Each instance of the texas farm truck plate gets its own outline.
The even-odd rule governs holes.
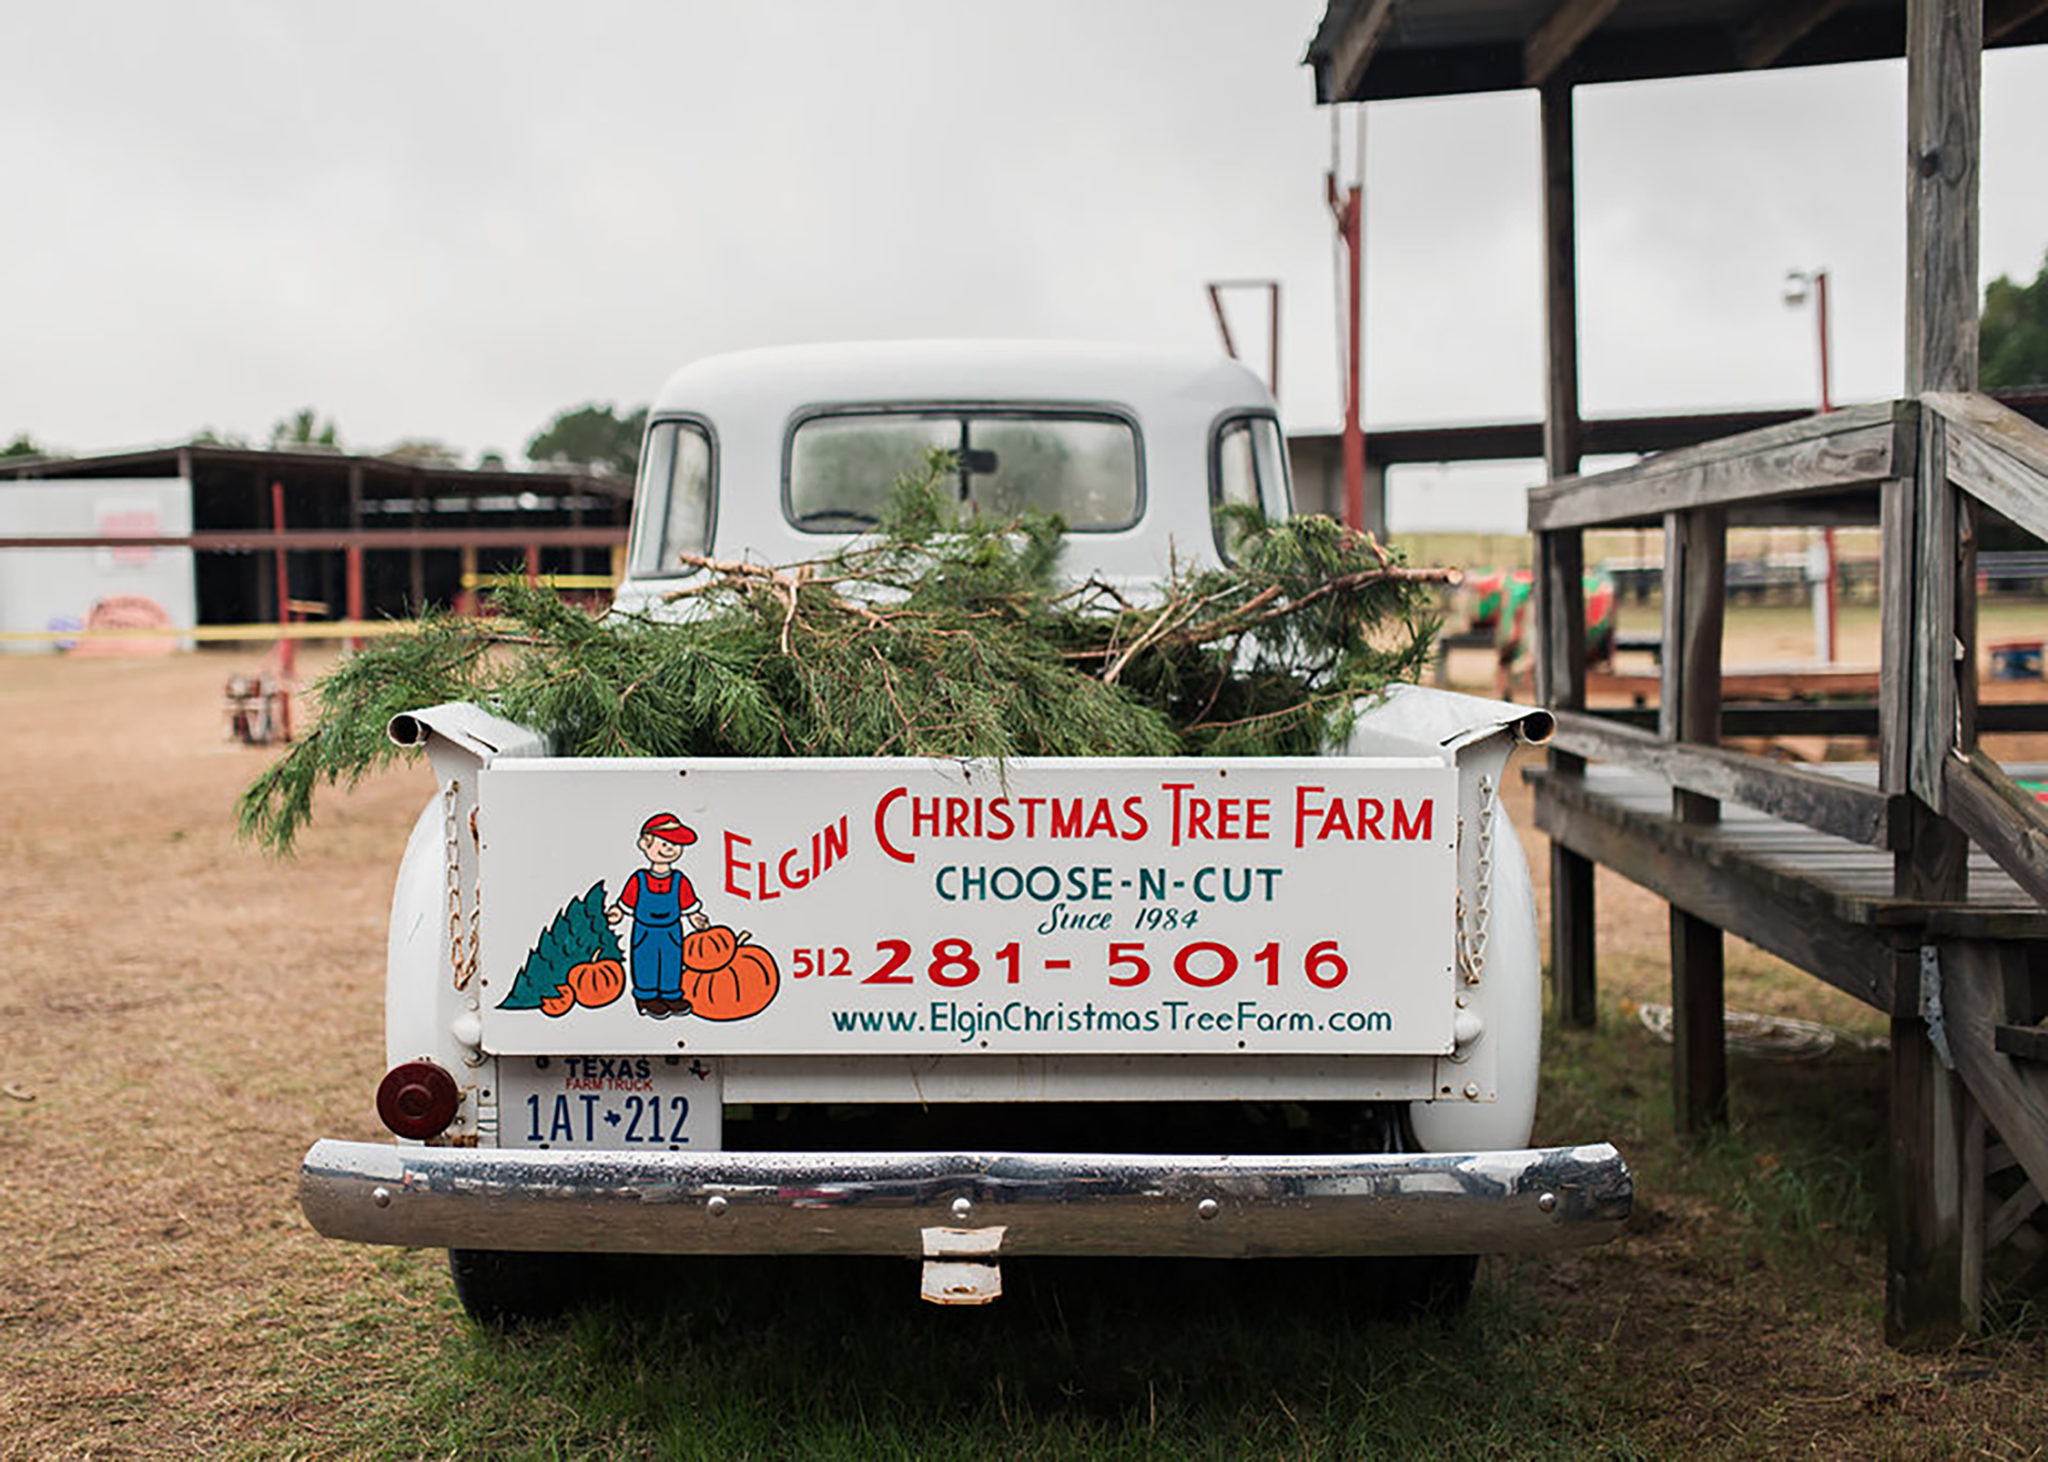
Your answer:
[[[1453,1049],[1457,772],[1436,761],[1379,759],[1354,769],[1328,759],[1150,761],[1019,759],[995,763],[841,760],[681,761],[502,759],[480,775],[482,1020],[484,1049],[507,1056],[581,1051],[631,1055],[1070,1053],[1444,1054]]]

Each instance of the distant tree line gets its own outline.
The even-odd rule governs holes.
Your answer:
[[[531,462],[569,464],[600,468],[628,478],[635,476],[649,408],[642,406],[620,415],[611,404],[591,404],[563,411],[527,443],[526,454]]]
[[[2002,274],[1987,286],[1980,324],[1980,385],[1986,389],[2011,388],[2048,385],[2048,254],[2044,254],[2043,265],[2031,284],[2023,285]]]

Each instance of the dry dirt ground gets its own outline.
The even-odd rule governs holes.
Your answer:
[[[419,773],[381,777],[321,810],[322,834],[291,864],[272,863],[235,843],[232,802],[264,754],[222,740],[220,684],[240,662],[216,655],[149,660],[0,659],[0,933],[11,975],[0,987],[0,1156],[8,1239],[0,1270],[0,1449],[23,1457],[60,1451],[197,1452],[253,1432],[287,1382],[278,1345],[294,1308],[332,1295],[369,1261],[315,1242],[293,1198],[297,1160],[311,1134],[374,1135],[367,1097],[381,1071],[381,927],[402,836],[426,789]]]
[[[370,1097],[381,1070],[381,936],[390,885],[406,830],[429,789],[424,771],[404,768],[325,801],[294,862],[273,862],[234,841],[231,805],[267,754],[222,739],[220,685],[254,659],[219,653],[151,660],[0,658],[0,941],[8,955],[0,992],[0,1452],[11,1456],[196,1454],[269,1449],[281,1435],[317,1454],[345,1362],[354,1388],[384,1386],[456,1320],[420,1278],[428,1264],[318,1240],[295,1206],[295,1166],[313,1136],[378,1136]],[[1936,1451],[2035,1456],[2048,1436],[2048,1373],[2038,1336],[1973,1355],[1903,1358],[1883,1349],[1878,1331],[1879,1255],[1855,1245],[1821,1252],[1816,1264],[1848,1267],[1847,1285],[1802,1297],[1750,1256],[1721,1208],[1647,1172],[1636,1231],[1608,1249],[1514,1271],[1603,1368],[1643,1368],[1656,1413],[1647,1432],[1678,1451],[1908,1455],[1918,1434],[1941,1438]],[[1611,1002],[1662,995],[1664,910],[1618,879],[1602,875],[1603,997]],[[1740,947],[1731,954],[1731,1004],[1776,1009],[1870,1031],[1870,1013]],[[1593,1136],[1607,1112],[1547,1112],[1548,1136]],[[375,1343],[349,1353],[351,1326],[376,1313]]]

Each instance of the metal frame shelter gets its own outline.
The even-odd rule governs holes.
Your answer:
[[[203,442],[131,452],[74,458],[32,458],[0,462],[0,492],[8,481],[91,482],[96,479],[181,478],[191,486],[192,532],[188,535],[120,539],[121,544],[191,548],[194,553],[200,625],[279,623],[292,602],[324,604],[324,618],[406,617],[429,604],[459,604],[480,574],[608,574],[627,533],[633,485],[620,478],[578,469],[467,469],[454,464],[357,455],[316,448],[258,450]],[[99,538],[0,538],[0,547],[105,547]],[[273,567],[280,550],[285,560],[282,574]]]
[[[1886,1334],[1897,1344],[1943,1344],[1979,1322],[1987,1255],[2036,1214],[2048,1189],[2048,807],[2023,792],[1978,739],[2009,707],[1979,706],[1976,642],[1976,525],[1986,508],[2048,539],[2048,430],[1977,391],[1980,56],[1986,46],[2048,43],[2048,0],[1332,0],[1307,54],[1324,103],[1536,87],[1540,93],[1547,376],[1543,453],[1548,481],[1530,495],[1529,524],[1536,537],[1538,689],[1561,723],[1549,765],[1533,772],[1538,824],[1552,836],[1552,968],[1556,1013],[1565,1026],[1595,1020],[1594,865],[1605,864],[1670,902],[1676,1117],[1684,1128],[1707,1128],[1727,1118],[1722,933],[1731,931],[1887,1013],[1892,1032]],[[1778,423],[1662,453],[1618,471],[1579,475],[1588,433],[1578,402],[1572,95],[1576,85],[1904,56],[1908,75],[1906,397]],[[1724,705],[1721,644],[1729,524],[1880,525],[1883,650],[1876,702],[1843,713],[1879,742],[1877,766],[1839,774],[1783,765],[1720,745],[1739,708]],[[1582,576],[1586,530],[1640,524],[1664,530],[1664,649],[1656,731],[1587,713]]]

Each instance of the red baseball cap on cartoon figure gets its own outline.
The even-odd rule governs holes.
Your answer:
[[[664,812],[652,816],[643,823],[640,834],[643,838],[651,835],[681,846],[693,844],[697,840],[695,832],[673,814]]]

